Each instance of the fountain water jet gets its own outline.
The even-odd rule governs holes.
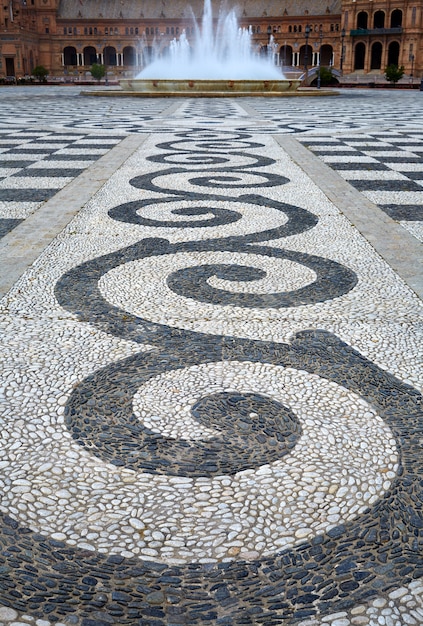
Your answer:
[[[255,54],[252,48],[252,39],[250,29],[240,28],[234,10],[219,16],[216,32],[213,33],[213,19],[211,7],[211,0],[205,0],[202,26],[200,30],[193,17],[195,28],[194,42],[192,48],[184,31],[179,39],[173,39],[170,44],[169,54],[166,58],[155,60],[140,73],[137,78],[153,79],[211,79],[246,80],[251,79],[278,80],[283,78],[281,71],[273,64],[273,36],[268,46],[268,53],[264,58]]]
[[[274,51],[273,40],[269,42],[267,55],[263,58],[252,51],[251,30],[240,28],[234,11],[220,15],[215,33],[213,33],[213,19],[211,5],[211,0],[205,0],[201,30],[193,17],[195,38],[192,50],[185,31],[179,39],[172,40],[169,50],[169,57],[153,60],[135,79],[119,81],[123,90],[140,92],[146,95],[181,95],[200,96],[255,95],[277,95],[286,91],[295,91],[300,84],[300,80],[287,80],[273,63]]]

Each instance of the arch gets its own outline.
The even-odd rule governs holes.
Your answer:
[[[103,51],[104,59],[104,64],[107,65],[112,66],[116,66],[117,64],[117,60],[116,49],[112,46],[106,46]]]
[[[77,53],[75,47],[71,46],[68,46],[64,48],[63,52],[64,64],[65,66],[70,65],[77,65]]]
[[[313,53],[312,46],[310,45],[303,45],[300,49],[300,54],[299,65],[305,68],[307,65],[307,69],[308,68],[312,67]]]
[[[372,70],[376,70],[381,69],[382,61],[382,44],[379,42],[374,42],[372,45],[371,50],[371,54],[370,69]]]
[[[363,70],[364,68],[365,63],[366,47],[364,43],[360,42],[356,44],[354,52],[354,70]]]
[[[374,27],[375,29],[380,28],[384,28],[385,26],[385,12],[381,10],[379,10],[375,12],[373,20]]]
[[[362,11],[358,13],[357,18],[357,29],[367,29],[368,25],[368,13],[364,11]]]
[[[128,46],[123,48],[123,65],[128,66],[135,66],[136,64],[136,52],[134,47],[132,46]]]
[[[83,49],[83,65],[88,66],[93,65],[91,64],[97,63],[97,54],[96,49],[92,46],[88,46]]]
[[[388,63],[387,61],[388,66],[391,65],[398,65],[399,63],[400,46],[399,42],[395,41],[394,41],[389,44],[388,51]]]
[[[397,28],[402,26],[403,12],[399,9],[394,9],[391,14],[390,25],[391,28]]]
[[[279,51],[280,61],[282,67],[287,66],[292,66],[293,64],[293,51],[291,46],[285,44],[285,45],[281,46]]]
[[[327,67],[331,65],[332,64],[333,54],[333,48],[330,44],[325,44],[321,46],[320,53],[320,65],[327,66]]]

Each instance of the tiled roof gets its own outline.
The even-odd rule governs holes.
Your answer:
[[[190,5],[196,17],[200,17],[203,9],[203,0],[150,0],[60,0],[58,12],[58,17],[65,19],[156,19],[170,19],[175,20],[190,17]],[[341,0],[265,0],[261,2],[254,0],[241,0],[237,2],[227,2],[228,7],[235,7],[239,17],[247,18],[287,16],[321,15],[328,13],[340,15],[341,9]],[[221,5],[220,1],[212,0],[214,17],[217,17]]]

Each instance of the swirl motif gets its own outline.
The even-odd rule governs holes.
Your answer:
[[[411,538],[423,524],[418,516],[401,506],[402,493],[412,489],[422,497],[422,463],[410,454],[410,438],[404,432],[422,436],[422,419],[418,393],[369,361],[329,332],[302,331],[288,344],[198,332],[148,320],[109,302],[100,288],[102,278],[126,264],[186,253],[238,253],[286,259],[312,270],[314,279],[297,289],[265,294],[228,291],[211,286],[210,277],[241,284],[259,281],[264,271],[255,267],[213,263],[186,267],[168,275],[167,288],[178,295],[200,302],[252,308],[308,306],[347,294],[358,281],[351,269],[325,258],[258,244],[304,232],[314,227],[318,218],[304,209],[254,194],[230,197],[231,209],[217,206],[228,199],[227,188],[252,187],[274,188],[288,183],[288,178],[260,171],[272,161],[247,151],[262,147],[244,134],[204,133],[178,133],[178,140],[159,145],[166,153],[149,161],[180,166],[137,176],[130,180],[132,186],[158,195],[153,198],[125,203],[109,211],[110,218],[147,228],[210,228],[242,221],[242,206],[246,203],[280,212],[283,219],[279,226],[253,233],[172,243],[163,237],[145,237],[137,243],[79,265],[63,275],[54,289],[59,303],[78,317],[113,335],[152,346],[153,351],[140,353],[99,370],[75,387],[65,407],[65,422],[75,441],[100,458],[116,466],[153,475],[195,478],[230,476],[274,463],[284,463],[303,435],[301,420],[285,402],[259,390],[219,388],[194,399],[186,417],[198,426],[198,438],[178,438],[172,430],[161,432],[151,415],[143,424],[136,409],[138,391],[160,376],[218,363],[264,364],[306,373],[359,395],[394,434],[401,455],[397,474],[382,499],[378,498],[344,521],[329,525],[285,549],[269,554],[205,563],[173,564],[98,554],[94,556],[23,529],[8,515],[4,519],[10,530],[5,542],[12,547],[18,533],[26,533],[33,554],[73,581],[83,580],[72,592],[88,613],[96,609],[88,590],[97,583],[96,572],[107,571],[113,585],[125,578],[125,592],[119,592],[119,624],[131,624],[135,617],[147,618],[151,594],[162,594],[154,619],[165,620],[174,614],[173,606],[186,622],[201,623],[218,618],[218,608],[224,600],[234,623],[257,623],[278,614],[288,624],[319,613],[331,613],[421,574],[417,565],[405,573],[403,560],[395,556],[399,545],[384,530],[396,520]],[[190,200],[193,205],[173,211],[177,221],[142,217],[144,209]],[[369,556],[369,534],[376,532],[379,542],[385,542],[384,558],[389,568]],[[59,615],[74,609],[68,597],[50,598],[51,613]],[[189,191],[169,188],[171,179],[183,173],[190,181]],[[222,167],[230,155],[245,160],[244,166]],[[24,572],[13,571],[14,580],[23,581]],[[265,607],[256,601],[262,597],[273,598]],[[112,597],[102,606],[105,611],[117,599]],[[205,193],[203,188],[219,189],[221,193]],[[35,607],[37,593],[28,591]],[[41,574],[41,582],[49,579],[48,571]],[[101,397],[101,401],[88,402],[86,398]],[[169,181],[165,188],[156,181]],[[182,168],[180,158],[190,169]],[[381,522],[375,532],[375,519]],[[207,164],[207,175],[200,173]]]

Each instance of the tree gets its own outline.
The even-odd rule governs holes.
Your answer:
[[[323,85],[331,85],[336,84],[339,82],[333,74],[331,69],[324,66],[321,66],[318,70],[319,73],[320,71],[320,84]],[[312,83],[313,85],[317,82],[317,78],[315,79],[314,79]]]
[[[37,78],[38,78],[39,82],[46,82],[48,73],[48,71],[44,66],[40,65],[37,65],[32,71],[32,75]]]
[[[387,66],[385,70],[385,77],[388,82],[392,82],[394,86],[403,76],[405,71],[404,66],[398,67],[398,65],[392,64],[388,66]]]
[[[106,73],[106,69],[105,65],[94,63],[91,67],[90,71],[92,76],[98,81],[99,81],[104,77]]]

